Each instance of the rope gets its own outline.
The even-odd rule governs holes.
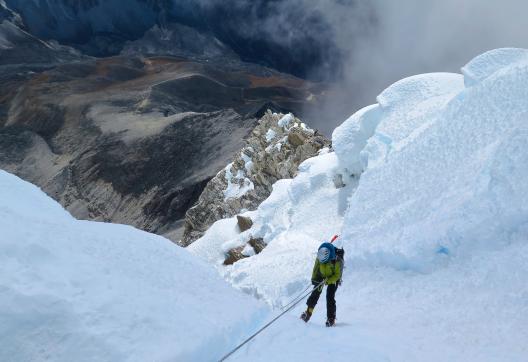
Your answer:
[[[293,303],[299,298],[304,298],[303,293],[304,293],[313,285],[311,284],[310,284],[294,298],[288,303],[280,308],[282,310],[284,310]]]
[[[232,355],[238,350],[250,341],[268,327],[298,304],[302,300],[316,289],[320,287],[324,283],[324,279],[316,286],[307,293],[300,298],[293,304],[265,325],[241,343],[227,354],[220,359],[219,362],[223,362]]]

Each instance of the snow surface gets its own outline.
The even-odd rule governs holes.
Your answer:
[[[526,62],[527,54],[525,49],[506,48],[490,51],[474,59],[462,68],[462,73],[464,76],[465,85],[469,87],[482,81],[495,73],[495,72],[504,68],[513,66],[516,62]]]
[[[225,168],[225,178],[228,184],[226,189],[224,191],[224,199],[235,198],[239,198],[248,192],[254,189],[254,185],[252,181],[248,178],[242,170],[238,170],[236,175],[233,175],[232,170],[232,163]],[[249,173],[252,167],[252,161],[244,159],[246,172]]]
[[[241,152],[241,157],[244,162],[244,167],[247,173],[250,174],[252,170],[253,166],[253,163],[252,158],[243,152]]]
[[[239,233],[236,228],[236,218],[222,220],[214,224],[204,236],[189,247],[190,251],[215,264],[222,275],[235,286],[277,307],[286,304],[308,285],[317,246],[337,232],[341,236],[337,241],[346,248],[346,266],[343,285],[337,292],[338,326],[329,330],[323,327],[325,302],[322,298],[308,326],[297,320],[304,303],[236,354],[232,360],[323,360],[331,354],[332,361],[526,361],[528,354],[528,98],[528,49],[499,49],[480,55],[463,68],[463,74],[435,73],[416,76],[399,81],[381,93],[375,104],[359,111],[334,131],[333,142],[334,151],[303,162],[295,179],[277,181],[271,195],[256,211],[245,213],[255,221],[251,230]],[[245,243],[250,235],[264,238],[268,245],[261,253],[226,267],[221,265],[226,250]]]
[[[78,221],[36,187],[0,170],[0,361],[215,361],[224,353],[226,348],[244,337],[248,328],[254,328],[263,322],[267,313],[264,307],[252,298],[234,290],[220,278],[213,268],[164,238],[126,226],[82,221]]]
[[[269,128],[266,134],[266,140],[268,143],[272,141],[276,136],[276,132],[273,129]]]
[[[292,121],[293,123],[294,119],[294,118],[292,114],[290,113],[285,115],[278,121],[278,126],[281,127],[285,128],[289,126]]]

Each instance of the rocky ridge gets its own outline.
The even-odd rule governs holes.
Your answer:
[[[206,230],[217,220],[228,218],[249,210],[255,210],[271,193],[273,184],[280,179],[293,178],[296,174],[299,166],[303,161],[316,155],[324,149],[330,147],[330,141],[317,131],[308,127],[299,119],[290,114],[280,114],[267,111],[250,134],[246,140],[246,145],[235,157],[231,162],[208,183],[195,205],[186,212],[183,238],[179,243],[183,246],[187,246],[203,235]],[[242,231],[250,224],[252,220],[239,216],[239,227]],[[231,259],[239,259],[241,255],[234,255]],[[253,240],[254,245],[259,245],[259,240]],[[232,254],[237,254],[236,249]]]

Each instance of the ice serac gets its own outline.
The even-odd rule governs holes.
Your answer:
[[[259,323],[266,313],[264,307],[250,297],[236,291],[221,279],[213,269],[167,239],[123,225],[78,221],[36,187],[0,169],[0,361],[110,361],[181,360],[206,361],[217,360],[232,345],[244,336],[245,332]]]
[[[380,167],[370,167],[362,176],[360,187],[351,199],[345,222],[348,227],[344,231],[345,237],[354,241],[355,247],[351,254],[368,263],[378,263],[404,269],[427,270],[450,256],[471,254],[472,250],[510,242],[519,228],[523,228],[523,219],[526,215],[524,186],[519,181],[527,153],[513,151],[521,148],[526,136],[525,121],[528,109],[526,82],[528,78],[528,58],[524,57],[524,61],[510,61],[522,51],[504,49],[480,56],[465,66],[476,74],[478,63],[483,75],[502,61],[502,67],[470,87],[453,86],[451,92],[431,102],[419,102],[416,107],[406,107],[399,115],[389,111],[384,114],[374,136],[366,147],[366,158],[378,159],[382,153],[385,161],[377,163]],[[411,132],[393,125],[408,125],[415,113],[421,116],[423,125],[415,127]],[[510,171],[505,171],[504,164],[509,164]]]
[[[528,127],[528,49],[499,49],[479,56],[464,67],[464,74],[432,73],[403,79],[382,92],[377,103],[357,112],[333,133],[333,146],[336,151],[305,160],[294,179],[275,182],[272,193],[255,211],[246,213],[254,221],[250,229],[240,234],[235,217],[212,224],[206,234],[189,247],[190,251],[217,265],[221,274],[234,285],[276,306],[284,305],[310,284],[311,269],[318,245],[334,234],[340,234],[338,241],[346,250],[344,281],[337,294],[338,331],[319,333],[311,329],[300,332],[287,320],[277,334],[262,337],[250,348],[242,350],[238,358],[243,361],[253,349],[268,351],[285,350],[284,359],[317,360],[326,357],[330,349],[340,356],[354,355],[356,349],[348,341],[363,341],[377,352],[357,359],[404,361],[491,361],[502,360],[523,361],[528,351],[524,341],[528,339],[528,263],[528,182]],[[249,235],[262,238],[268,244],[262,252],[227,266],[221,266],[224,253],[231,248],[240,246]],[[316,311],[313,329],[324,324],[324,306],[317,305]],[[256,360],[267,360],[273,352],[263,352]],[[300,315],[301,305],[294,313]]]
[[[220,172],[207,184],[196,205],[187,211],[185,219],[185,230],[181,244],[185,246],[190,244],[202,235],[215,221],[234,216],[239,213],[256,209],[261,202],[269,196],[272,190],[272,186],[277,180],[292,178],[297,174],[298,166],[305,160],[318,154],[321,150],[330,145],[330,141],[316,131],[309,128],[291,114],[279,114],[268,111],[259,121],[245,142],[247,144],[228,166]]]

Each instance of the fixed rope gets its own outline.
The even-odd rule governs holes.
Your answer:
[[[322,285],[324,284],[324,280],[317,285],[307,293],[298,298],[294,303],[273,319],[241,343],[235,348],[221,358],[218,362],[223,362],[237,351],[246,344],[267,328],[286,313],[294,307],[307,296]]]
[[[282,311],[289,307],[292,303],[296,302],[299,298],[303,299],[304,297],[303,293],[304,294],[311,286],[312,288],[312,284],[310,284],[294,298],[288,303],[280,308]]]

